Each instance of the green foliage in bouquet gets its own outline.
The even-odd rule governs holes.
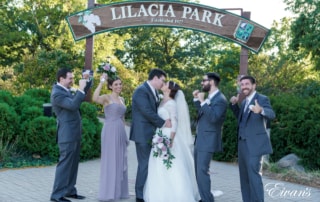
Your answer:
[[[168,169],[172,167],[172,161],[175,157],[171,152],[170,145],[171,147],[171,141],[167,136],[163,135],[162,130],[157,130],[157,131],[153,137],[152,142],[152,147],[153,157],[157,158],[161,158],[163,159],[163,163],[166,167]]]
[[[108,62],[104,63],[100,63],[97,69],[97,73],[103,74],[101,73],[103,73],[107,74],[109,78],[114,79],[116,78],[117,74],[116,68],[113,66]]]

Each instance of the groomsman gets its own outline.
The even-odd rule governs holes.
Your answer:
[[[202,77],[204,78],[201,83],[203,93],[196,89],[193,93],[194,99],[194,104],[198,111],[198,117],[196,131],[196,138],[195,142],[194,155],[196,175],[198,187],[202,202],[214,202],[214,197],[211,192],[211,181],[209,173],[210,163],[213,153],[222,151],[222,128],[226,115],[228,103],[225,97],[222,92],[218,89],[220,78],[218,74],[214,73],[208,73]],[[206,100],[204,97],[206,91],[208,93],[208,97]]]
[[[59,161],[56,167],[55,177],[52,194],[50,200],[56,202],[69,202],[72,201],[64,197],[79,199],[85,199],[85,197],[77,194],[76,183],[78,170],[78,166],[80,158],[80,148],[82,129],[81,117],[79,109],[91,84],[84,79],[79,80],[79,88],[74,96],[70,93],[70,88],[72,87],[74,80],[74,76],[71,70],[62,67],[56,74],[57,83],[52,87],[51,100],[53,110],[57,117],[57,141],[59,148]]]
[[[263,155],[272,153],[272,148],[270,140],[268,136],[266,125],[268,120],[271,120],[275,118],[275,114],[271,106],[269,99],[265,96],[256,92],[256,81],[254,77],[250,76],[243,76],[240,80],[240,84],[241,92],[247,97],[242,102],[240,108],[238,104],[239,98],[234,96],[230,100],[231,104],[230,105],[234,114],[238,119],[238,159],[242,197],[244,202],[251,202],[253,201],[264,202],[264,194],[262,178],[260,173],[261,165],[261,160]]]

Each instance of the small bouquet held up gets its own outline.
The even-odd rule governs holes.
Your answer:
[[[109,63],[110,62],[106,62],[104,63],[100,63],[97,70],[98,73],[106,73],[108,76],[108,78],[115,79],[117,75],[116,72],[116,68]]]
[[[167,169],[171,168],[172,162],[172,161],[175,157],[174,156],[171,152],[170,149],[171,141],[169,138],[162,134],[162,130],[157,130],[157,131],[153,137],[152,142],[152,147],[153,157],[158,157],[163,159],[163,163],[167,168]]]

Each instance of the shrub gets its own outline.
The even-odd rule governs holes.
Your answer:
[[[15,144],[17,139],[17,135],[20,127],[19,126],[19,116],[15,113],[14,109],[7,104],[5,103],[0,103],[0,161],[4,161],[8,159],[10,155],[14,152],[15,148]]]
[[[22,125],[25,121],[29,121],[36,118],[40,116],[43,116],[43,110],[37,106],[32,106],[24,108],[23,107],[21,114],[21,121]]]
[[[81,160],[85,160],[95,158],[100,156],[100,135],[101,127],[99,123],[99,125],[95,125],[92,120],[85,118],[82,119],[83,128],[82,133],[81,148],[81,152],[80,157],[81,155]]]
[[[37,116],[39,117],[29,119],[25,121],[21,126],[25,129],[21,132],[19,143],[20,147],[29,152],[33,154],[38,154],[41,156],[48,156],[51,158],[58,158],[58,148],[56,142],[56,121],[53,117]]]
[[[304,166],[308,168],[320,168],[320,153],[315,152],[315,148],[319,148],[320,144],[320,125],[319,121],[320,117],[319,113],[320,109],[319,103],[320,99],[319,97],[312,98],[310,97],[302,98],[292,95],[287,95],[283,94],[283,95],[272,98],[273,102],[273,107],[276,113],[277,117],[272,123],[271,132],[271,136],[274,152],[272,156],[274,160],[278,160],[285,155],[290,153],[294,153],[301,158]]]
[[[80,155],[82,160],[90,159],[95,158],[100,156],[100,135],[102,127],[102,125],[99,121],[97,117],[98,115],[96,107],[92,104],[87,102],[83,102],[80,109],[81,110],[82,120],[82,132],[81,149],[81,153]]]
[[[216,160],[223,161],[230,161],[235,162],[237,159],[237,120],[233,113],[229,108],[227,111],[226,119],[224,123],[222,135],[223,148],[223,152],[214,154],[213,158]]]
[[[5,103],[0,103],[0,138],[1,140],[9,143],[13,141],[18,133],[20,128],[19,125],[20,117],[16,114],[15,110],[7,104]]]
[[[24,92],[24,95],[30,96],[30,97],[34,98],[34,99],[42,102],[43,103],[49,103],[50,101],[50,92],[46,89],[41,89],[31,88],[33,89],[29,89]]]
[[[42,108],[43,102],[36,99],[28,95],[23,95],[15,98],[15,109],[17,113],[18,114],[22,114],[23,110],[27,108],[32,106],[35,107]]]
[[[0,103],[6,103],[10,106],[14,106],[14,103],[15,105],[14,99],[12,95],[9,91],[6,91],[0,90]]]

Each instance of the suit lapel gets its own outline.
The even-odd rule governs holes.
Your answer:
[[[157,101],[152,90],[147,82],[145,82],[144,85],[148,91],[149,94],[153,99],[157,109],[158,105],[159,107],[159,102],[157,102]]]
[[[219,96],[221,92],[220,91],[214,95],[210,100],[210,104],[208,105],[211,105],[213,103],[214,99],[215,99]],[[198,119],[203,115],[203,111],[200,109],[198,112],[198,118],[196,119]]]

